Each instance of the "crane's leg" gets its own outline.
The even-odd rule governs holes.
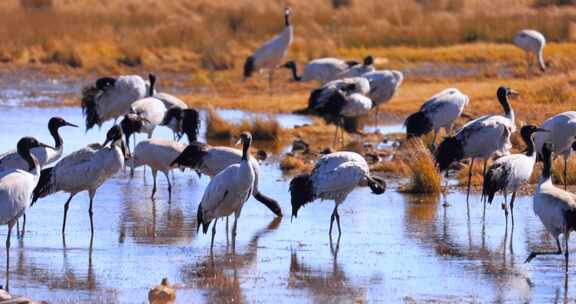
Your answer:
[[[508,219],[508,214],[507,197],[507,192],[505,188],[503,191],[503,194],[504,200],[502,204],[502,209],[504,210],[506,225],[506,229],[507,231]]]
[[[378,122],[379,120],[379,108],[377,105],[375,109],[374,123],[375,129],[375,133],[379,133],[379,126]]]
[[[212,255],[213,249],[214,241],[216,230],[216,226],[218,218],[216,218],[213,225],[212,232],[211,241],[210,252]]]
[[[484,160],[483,168],[482,181],[484,181],[486,174],[487,167],[487,163],[488,159],[486,157]],[[483,211],[485,215],[486,204],[486,201],[484,201],[483,204],[483,209],[484,209]]]
[[[11,236],[11,232],[14,225],[14,221],[13,220],[8,223],[8,232],[6,242],[6,289],[8,292],[9,288],[9,273],[10,257],[9,259],[10,253],[10,248],[11,244],[10,242]]]
[[[75,195],[74,193],[71,193],[69,197],[64,206],[64,213],[62,229],[62,234],[63,240],[65,237],[65,230],[67,217],[67,213],[69,208],[69,204]]]
[[[530,73],[531,71],[531,62],[530,53],[527,51],[525,51],[525,55],[527,64],[527,73]]]
[[[22,227],[21,238],[23,239],[25,233],[26,219],[26,213],[24,213],[23,216],[23,222]]]
[[[514,211],[513,213],[514,207],[514,202],[516,198],[517,191],[514,191],[512,195],[510,203],[511,219],[512,229],[514,226]]]
[[[269,85],[269,93],[272,94],[273,90],[273,83],[274,73],[274,69],[271,69],[269,72],[269,80],[268,78]]]
[[[467,191],[466,201],[468,205],[470,193],[471,187],[471,185],[472,171],[475,158],[472,158],[469,168],[468,180]]]
[[[333,147],[336,148],[337,139],[338,137],[337,138],[338,134],[339,125],[337,122],[336,127],[336,129],[334,138],[333,143]]]
[[[565,260],[565,273],[568,273],[569,259],[569,247],[568,242],[569,240],[570,230],[566,228],[564,234],[565,246],[564,250]]]
[[[172,195],[172,187],[168,172],[164,172],[164,174],[168,183],[169,198],[168,202],[171,203]]]
[[[564,179],[564,190],[567,190],[567,182],[568,184],[567,175],[568,161],[568,157],[565,156],[564,159],[564,173],[563,171]]]
[[[90,248],[92,248],[94,236],[93,214],[93,201],[95,194],[95,190],[90,190],[89,193],[89,201],[90,199],[89,205],[89,209],[88,211],[90,219],[91,236],[90,241]]]
[[[339,235],[341,234],[341,230],[339,217],[338,210],[338,203],[335,203],[335,206],[332,215],[331,214],[331,219],[329,233],[331,236],[333,225],[334,220],[336,219],[337,224],[339,233]]]
[[[554,236],[555,239],[557,244],[557,251],[553,252],[546,252],[532,251],[526,260],[525,263],[529,263],[531,260],[537,256],[542,255],[560,255],[562,254],[562,250],[558,236],[559,235]]]
[[[238,219],[240,215],[240,212],[238,212],[235,214],[234,221],[232,231],[232,247],[233,253],[235,250],[236,239],[237,233],[237,227]]]
[[[157,170],[153,169],[152,168],[153,183],[153,187],[151,197],[151,199],[153,199],[155,194],[157,190],[156,178],[157,176]]]

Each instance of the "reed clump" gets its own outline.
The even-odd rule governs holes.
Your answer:
[[[207,138],[223,140],[232,138],[242,132],[246,131],[251,133],[254,140],[271,141],[278,141],[280,138],[283,131],[278,121],[272,118],[265,118],[258,116],[251,119],[245,119],[239,124],[230,123],[221,117],[214,109],[210,108],[206,119],[207,132],[206,134]]]
[[[435,165],[434,159],[429,150],[420,139],[413,139],[406,141],[402,154],[404,162],[411,172],[409,183],[400,189],[402,192],[413,193],[440,193],[442,190],[441,184],[442,178]]]

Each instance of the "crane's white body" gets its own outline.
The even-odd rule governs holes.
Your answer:
[[[149,84],[141,77],[137,75],[119,76],[112,87],[102,92],[102,94],[98,96],[96,101],[97,105],[97,111],[101,122],[102,122],[119,117],[128,113],[133,102],[147,96]]]
[[[153,97],[161,101],[164,105],[166,109],[168,109],[172,107],[178,107],[182,109],[187,109],[188,105],[178,97],[165,93],[157,93],[153,95]]]
[[[133,158],[130,162],[130,166],[134,168],[146,165],[152,168],[153,171],[161,171],[166,174],[173,168],[170,163],[180,155],[186,146],[183,144],[175,141],[162,139],[147,139],[149,140],[144,140],[138,143],[135,148]]]
[[[338,74],[337,73],[337,78],[340,79],[355,77],[360,77],[367,73],[375,72],[375,68],[371,65],[357,64],[349,68]]]
[[[314,193],[315,197],[324,200],[334,200],[337,205],[341,204],[345,200],[349,193],[353,191],[355,187],[366,184],[366,179],[369,175],[369,166],[362,156],[353,152],[336,152],[324,156],[317,162],[311,174],[310,178],[313,183]]]
[[[346,97],[346,102],[340,113],[341,116],[346,117],[358,117],[363,116],[368,114],[372,108],[373,104],[372,100],[370,98],[358,93],[352,93]]]
[[[215,146],[209,148],[196,170],[201,173],[206,175],[212,178],[231,165],[240,163],[242,155],[242,151],[234,148],[222,146]],[[260,166],[258,162],[254,157],[250,156],[249,158],[249,162],[253,170],[255,175],[253,188],[255,193],[258,192],[258,182],[260,174]]]
[[[112,148],[108,147],[104,147],[96,143],[79,150],[65,157],[54,166],[50,182],[53,192],[63,191],[71,194],[75,194],[85,190],[91,191],[91,196],[108,179],[118,172],[124,165],[124,156],[121,148],[117,145],[113,145]]]
[[[8,168],[0,171],[0,225],[6,225],[18,219],[30,205],[32,193],[38,182],[40,174],[40,167],[36,160],[35,163],[35,168],[30,172],[22,169]]]
[[[370,90],[367,96],[371,98],[375,105],[380,105],[387,102],[395,95],[403,80],[403,75],[400,71],[392,70],[384,70],[380,71],[374,71],[362,74],[361,76],[369,81],[370,87],[369,85]]]
[[[434,132],[438,132],[442,128],[444,128],[447,134],[451,132],[452,127],[454,123],[461,115],[465,107],[469,101],[469,97],[458,90],[454,88],[448,88],[436,94],[430,98],[421,106],[420,111],[426,113],[426,115],[432,123]]]
[[[552,144],[554,153],[563,155],[566,158],[570,156],[572,149],[572,145],[575,140],[576,134],[576,111],[568,111],[556,115],[547,119],[541,126],[541,128],[549,130],[550,132],[537,133],[535,137],[535,146],[537,151],[541,154],[543,144],[547,142]]]
[[[242,161],[239,163],[231,165],[213,177],[205,190],[204,194],[200,203],[200,207],[202,212],[202,216],[205,222],[235,214],[236,220],[239,216],[243,205],[248,199],[252,193],[255,176],[254,170],[248,161]]]
[[[506,116],[498,115],[489,115],[483,116],[472,121],[463,126],[455,135],[456,139],[464,142],[463,149],[464,157],[481,158],[486,159],[490,157],[495,153],[503,155],[508,155],[512,145],[510,141],[510,136],[516,129],[513,110],[511,114]]]
[[[131,106],[131,112],[135,113],[138,116],[145,119],[142,123],[142,128],[138,132],[147,134],[149,139],[151,138],[155,128],[162,122],[165,113],[167,109],[164,104],[161,100],[154,97],[148,97],[135,101]]]
[[[543,34],[537,31],[533,30],[522,30],[514,36],[513,40],[513,44],[522,49],[528,54],[534,54],[536,58],[541,69],[545,70],[546,66],[543,57],[543,50],[546,44],[546,40]],[[530,64],[529,57],[528,59],[528,64]]]
[[[338,78],[340,74],[347,70],[349,68],[348,64],[344,61],[340,59],[328,57],[329,58],[320,58],[312,60],[305,65],[300,81],[306,82],[309,81],[316,81],[322,84],[329,82]]]
[[[281,33],[267,42],[255,51],[252,56],[254,60],[254,67],[257,72],[265,69],[272,71],[278,67],[282,62],[293,39],[293,27],[290,25],[285,27]]]
[[[548,231],[556,238],[564,232],[566,224],[565,212],[570,209],[572,210],[576,209],[576,195],[562,189],[555,187],[552,182],[550,177],[539,182],[533,197],[533,206],[535,214],[539,217],[546,229]]]

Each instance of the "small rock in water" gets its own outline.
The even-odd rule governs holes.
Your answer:
[[[176,297],[176,293],[174,289],[170,287],[167,278],[163,278],[160,285],[158,285],[151,289],[148,294],[148,299],[150,304],[171,304],[175,302]]]
[[[309,144],[304,141],[305,140],[299,139],[295,139],[292,144],[292,152],[294,152],[300,150],[305,151],[305,152],[309,150]]]

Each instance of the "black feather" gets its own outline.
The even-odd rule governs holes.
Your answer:
[[[191,142],[184,150],[171,164],[171,166],[177,165],[194,169],[198,168],[202,162],[202,158],[208,153],[209,146],[206,144],[198,142]]]
[[[52,193],[53,188],[51,184],[52,175],[53,167],[52,167],[41,170],[40,177],[38,183],[34,189],[32,199],[31,206],[33,206],[36,201],[40,198],[42,198]]]
[[[572,208],[569,209],[564,211],[564,215],[567,227],[566,227],[569,231],[573,231],[576,230],[576,209]]]
[[[414,113],[407,117],[403,125],[406,127],[407,136],[408,138],[415,137],[419,137],[424,135],[432,131],[433,125],[431,120],[427,116],[425,112],[418,112]]]
[[[180,107],[174,106],[170,108],[165,112],[165,113],[162,121],[160,125],[165,126],[169,124],[172,119],[176,119],[178,122],[181,118],[182,114],[182,110]]]
[[[487,172],[484,178],[482,194],[482,200],[491,204],[496,194],[497,193],[504,190],[508,186],[510,174],[512,169],[507,165],[503,163],[496,163],[491,166]]]
[[[95,86],[89,86],[82,89],[81,106],[83,114],[86,118],[86,131],[90,129],[95,125],[101,126],[102,122],[99,116],[97,108],[97,100],[99,96],[104,92]]]
[[[200,124],[200,116],[198,111],[194,109],[185,109],[182,113],[183,117],[182,118],[182,132],[186,134],[189,142],[190,143],[196,142],[199,134]]]
[[[278,202],[271,198],[263,194],[258,191],[254,191],[253,195],[255,199],[262,203],[263,204],[269,209],[277,216],[282,216],[282,212]]]
[[[256,60],[251,56],[247,58],[244,65],[244,71],[243,73],[244,79],[250,78],[255,70],[254,61]]]
[[[464,156],[463,147],[462,142],[452,136],[453,137],[446,137],[437,148],[435,156],[438,169],[442,172],[448,169],[451,164],[458,161],[462,160]]]
[[[101,77],[96,80],[95,85],[97,89],[104,91],[115,86],[116,79],[109,77]]]
[[[296,217],[299,209],[306,204],[311,202],[315,199],[312,180],[310,178],[310,174],[304,173],[293,178],[290,184],[289,190],[291,195],[292,217]]]
[[[319,88],[321,89],[316,89],[311,92],[308,101],[308,110],[312,111],[317,107],[319,106],[322,101],[320,98],[322,94],[323,90],[323,89]]]

